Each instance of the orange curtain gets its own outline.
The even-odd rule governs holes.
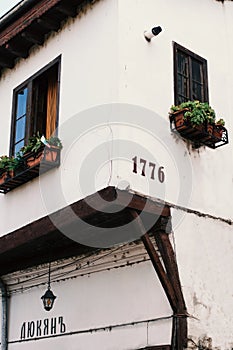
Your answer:
[[[48,78],[48,84],[47,103],[47,112],[46,131],[46,137],[47,139],[52,135],[55,130],[56,126],[57,108],[57,83],[56,74],[50,74]]]

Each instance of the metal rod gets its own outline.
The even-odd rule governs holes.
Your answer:
[[[48,283],[48,289],[50,289],[50,280],[51,268],[51,264],[49,261],[49,270]]]

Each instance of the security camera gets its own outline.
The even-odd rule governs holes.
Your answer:
[[[145,31],[144,32],[144,36],[147,41],[150,42],[153,37],[158,35],[162,30],[163,29],[159,26],[155,27],[154,26],[151,30]]]

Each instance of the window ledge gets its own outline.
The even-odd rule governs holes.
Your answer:
[[[21,169],[16,172],[13,177],[7,176],[6,180],[0,185],[0,193],[5,194],[22,185],[28,182],[42,174],[50,170],[59,166],[60,164],[60,149],[51,147],[47,148],[43,151],[36,154],[28,154],[25,158],[25,166]],[[30,166],[26,165],[28,159],[33,159],[31,158],[37,159],[37,163]]]
[[[178,111],[170,114],[170,123],[171,131],[176,133],[180,135],[181,137],[190,141],[194,144],[194,148],[198,148],[203,145],[213,149],[220,147],[228,143],[228,133],[226,127],[216,125],[212,126],[212,130],[208,125],[204,125],[192,126],[189,120],[184,119],[183,115],[185,111]]]

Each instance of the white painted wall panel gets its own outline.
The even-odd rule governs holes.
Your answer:
[[[12,295],[10,301],[10,313],[9,317],[10,325],[9,333],[10,349],[31,348],[36,349],[39,345],[49,349],[62,349],[68,346],[72,349],[78,348],[83,349],[121,349],[136,348],[140,346],[160,344],[169,344],[171,339],[171,318],[166,320],[158,320],[154,322],[123,326],[115,329],[95,332],[87,332],[86,334],[64,335],[56,339],[51,334],[48,341],[38,340],[38,345],[33,341],[11,344],[12,341],[20,340],[21,328],[24,322],[29,322],[62,316],[66,327],[66,333],[111,326],[171,316],[172,312],[164,292],[150,262],[146,262],[123,268],[119,268],[52,283],[52,290],[57,297],[53,309],[49,313],[43,310],[42,303],[40,298],[47,286],[35,287]],[[30,307],[25,307],[31,299]],[[59,327],[57,323],[57,332],[59,335]]]

